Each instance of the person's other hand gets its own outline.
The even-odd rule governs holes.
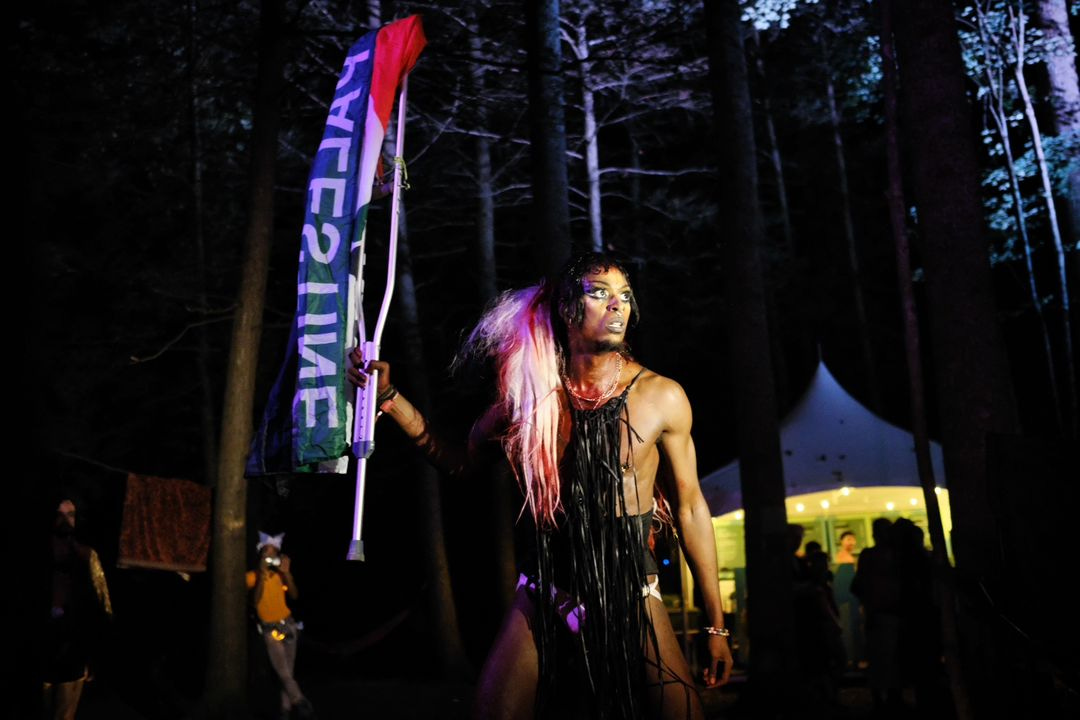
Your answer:
[[[728,638],[711,634],[708,639],[708,644],[710,659],[704,671],[704,679],[706,687],[714,687],[723,686],[729,681],[733,663],[731,652],[728,642]]]
[[[349,355],[351,365],[347,370],[347,376],[350,382],[355,386],[363,388],[367,386],[368,376],[373,372],[378,372],[378,382],[377,393],[382,395],[390,386],[390,364],[384,361],[374,360],[365,363],[361,349],[357,347],[352,350]]]

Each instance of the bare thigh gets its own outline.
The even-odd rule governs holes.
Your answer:
[[[531,625],[535,612],[535,608],[525,588],[519,588],[493,646],[486,660],[478,682],[473,716],[478,720],[529,720],[533,717],[539,665],[537,652]]]
[[[75,720],[77,710],[85,681],[85,677],[69,682],[57,683],[52,686],[53,694],[53,720]]]
[[[690,670],[674,632],[667,612],[662,602],[649,595],[647,599],[647,611],[651,619],[656,636],[656,647],[650,642],[646,645],[646,670],[649,689],[648,698],[651,717],[667,720],[684,720],[688,718],[703,720],[704,716],[702,705],[691,675]],[[656,655],[659,649],[659,663]]]

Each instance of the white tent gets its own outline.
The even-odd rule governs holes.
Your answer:
[[[919,486],[913,435],[909,432],[889,424],[864,407],[841,387],[821,361],[802,399],[780,425],[781,446],[787,497],[849,488],[891,486]],[[703,477],[701,485],[713,516],[719,516],[742,508],[738,460]],[[931,442],[931,456],[937,486],[945,487],[941,446]]]

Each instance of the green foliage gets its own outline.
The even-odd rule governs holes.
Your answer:
[[[1064,198],[1069,196],[1069,177],[1080,168],[1080,133],[1072,133],[1063,135],[1043,137],[1043,147],[1048,166],[1055,195]]]
[[[826,105],[824,84],[827,77],[832,82],[844,119],[859,124],[866,122],[880,123],[881,92],[880,41],[877,35],[876,22],[872,15],[873,6],[863,0],[846,0],[832,3],[808,2],[783,3],[779,6],[768,3],[760,3],[764,16],[775,17],[783,10],[783,22],[757,23],[767,31],[762,35],[769,42],[790,47],[799,57],[792,65],[782,90],[794,116],[809,126],[830,123]]]
[[[994,264],[1021,258],[1019,220],[1007,163],[1009,159],[1003,143],[1008,141],[1013,148],[1013,170],[1022,192],[1022,215],[1031,234],[1032,245],[1038,249],[1045,241],[1045,202],[1031,132],[1014,74],[1019,55],[1017,46],[1021,24],[1017,12],[1018,5],[1010,0],[994,0],[962,8],[959,13],[963,56],[969,76],[977,87],[976,97],[983,105],[982,144],[988,158],[983,180],[987,225],[992,237],[991,259]],[[1055,196],[1068,197],[1067,177],[1077,162],[1078,146],[1076,137],[1056,137],[1042,134],[1042,142]],[[1041,32],[1026,19],[1023,25],[1023,54],[1025,66],[1044,62],[1049,54],[1069,50],[1061,42],[1050,48]],[[1034,88],[1028,88],[1029,94],[1035,98]]]
[[[851,79],[848,84],[848,91],[845,103],[845,108],[855,113],[859,119],[877,118],[878,108],[881,102],[881,85],[883,78],[881,63],[880,38],[875,34],[864,35],[864,41],[856,55],[857,61],[852,68]]]
[[[743,20],[753,25],[757,30],[762,31],[777,28],[782,30],[789,28],[794,16],[808,5],[817,5],[820,0],[750,0],[744,3],[743,12]]]

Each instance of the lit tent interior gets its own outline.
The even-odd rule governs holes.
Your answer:
[[[781,447],[783,460],[788,522],[803,524],[807,531],[805,540],[816,540],[832,555],[840,533],[846,530],[856,531],[860,550],[870,543],[870,523],[876,517],[907,517],[926,530],[925,504],[919,482],[912,434],[876,416],[842,388],[821,360],[805,394],[781,424]],[[743,516],[738,459],[702,478],[700,484],[715,519],[720,565],[731,568],[745,566],[742,532]],[[931,441],[931,457],[947,538],[951,527],[941,446]]]

